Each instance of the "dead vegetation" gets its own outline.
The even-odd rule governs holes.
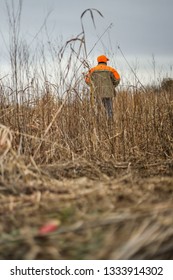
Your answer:
[[[106,162],[100,161],[88,161],[84,159],[71,161],[58,162],[50,165],[43,165],[38,168],[32,160],[28,166],[22,157],[18,156],[11,150],[1,162],[0,201],[0,220],[1,230],[0,259],[172,259],[172,240],[173,236],[172,217],[173,211],[172,202],[173,196],[172,161],[167,161],[160,163],[149,165],[134,164],[130,165],[125,162],[120,163],[111,161]],[[48,222],[53,222],[59,225],[55,231],[41,235],[39,229]]]
[[[172,259],[173,219],[173,175],[172,171],[173,163],[173,94],[171,90],[167,91],[163,90],[156,92],[149,88],[145,91],[137,86],[126,90],[119,90],[114,101],[114,120],[111,124],[107,122],[103,108],[99,111],[90,104],[88,90],[83,83],[82,67],[87,70],[87,54],[85,30],[82,22],[82,33],[68,41],[62,46],[54,48],[49,41],[49,57],[51,61],[47,62],[45,54],[46,45],[42,45],[41,50],[35,49],[34,56],[30,56],[27,46],[20,42],[19,29],[12,24],[20,21],[20,14],[13,13],[10,23],[14,28],[10,50],[11,74],[0,79],[0,217],[0,259]],[[46,223],[51,222],[59,225],[55,231],[41,236],[40,230]],[[92,21],[94,20],[92,9],[88,9],[91,15]],[[40,52],[42,57],[37,57]]]

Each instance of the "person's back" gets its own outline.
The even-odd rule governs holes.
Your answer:
[[[97,100],[101,99],[106,110],[108,114],[108,116],[112,118],[113,114],[112,109],[112,99],[115,95],[115,87],[119,84],[120,80],[120,77],[117,71],[113,68],[107,65],[107,61],[109,60],[106,56],[102,55],[97,58],[98,64],[98,65],[90,69],[88,74],[86,76],[85,80],[88,85],[90,85],[91,91],[91,93]]]
[[[93,91],[93,92],[96,97],[105,98],[110,98],[114,97],[115,93],[115,86],[119,83],[115,81],[114,75],[112,71],[111,72],[112,68],[103,63],[99,63],[96,67],[92,68],[90,74],[91,72],[91,84]]]

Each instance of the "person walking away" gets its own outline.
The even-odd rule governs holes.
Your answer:
[[[115,87],[119,85],[120,80],[120,76],[118,72],[113,68],[107,65],[107,63],[109,60],[105,55],[101,55],[97,57],[97,59],[98,65],[90,69],[86,76],[85,75],[85,80],[86,84],[90,86],[90,90],[91,98],[95,98],[93,99],[100,104],[100,99],[105,109],[108,119],[108,120],[112,120],[113,118],[113,103],[112,101],[116,94],[115,89]]]

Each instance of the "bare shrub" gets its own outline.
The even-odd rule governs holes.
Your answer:
[[[173,79],[169,78],[164,78],[161,83],[161,89],[165,91],[169,92],[173,90]]]

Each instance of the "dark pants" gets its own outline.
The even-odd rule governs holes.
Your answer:
[[[102,98],[102,102],[104,106],[108,119],[113,119],[113,109],[112,98],[106,97],[104,98]]]

